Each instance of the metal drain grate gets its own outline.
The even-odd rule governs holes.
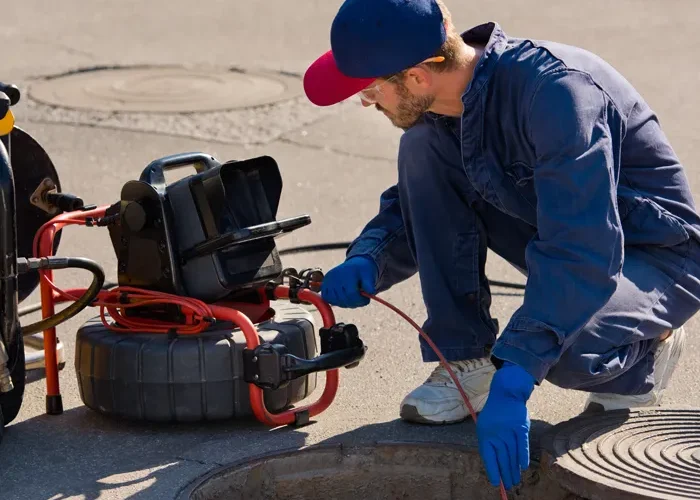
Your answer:
[[[301,85],[298,78],[279,73],[221,69],[199,69],[193,68],[148,66],[140,67],[97,68],[78,71],[45,79],[31,85],[29,92],[30,97],[40,103],[72,109],[114,112],[137,112],[160,113],[206,112],[239,109],[282,101],[300,95]]]
[[[700,409],[660,408],[652,410],[615,411],[581,416],[556,426],[548,432],[542,443],[547,457],[543,457],[543,461],[548,462],[552,474],[562,486],[588,499],[674,499],[700,499]]]

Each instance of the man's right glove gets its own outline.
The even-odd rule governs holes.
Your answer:
[[[529,437],[530,425],[529,413],[526,405],[535,387],[535,379],[525,370],[519,366],[506,361],[493,377],[487,401],[477,420],[477,434],[480,452],[488,478],[493,486],[498,486],[502,479],[506,491],[521,482],[521,472],[529,467],[530,459]]]
[[[366,306],[370,302],[369,298],[361,295],[360,291],[372,294],[376,294],[376,284],[378,277],[378,268],[371,258],[363,256],[354,256],[332,269],[325,275],[321,287],[321,294],[323,299],[331,305],[346,308],[354,308]]]

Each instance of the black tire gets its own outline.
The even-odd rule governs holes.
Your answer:
[[[0,408],[4,417],[4,426],[10,423],[17,417],[22,405],[25,387],[25,377],[26,373],[24,343],[21,333],[19,333],[14,343],[6,349],[9,359],[8,366],[14,386],[13,390],[7,393],[0,393]]]
[[[243,333],[229,324],[222,323],[199,335],[185,335],[173,337],[164,334],[120,333],[107,330],[98,317],[89,321],[78,330],[76,343],[75,366],[81,399],[87,407],[101,414],[133,420],[166,422],[241,419],[253,416],[249,401],[248,385],[243,379],[243,351],[245,344]],[[313,317],[305,309],[285,301],[272,302],[276,314],[272,319],[257,325],[261,340],[286,345],[290,353],[307,359],[315,357],[317,350]],[[316,388],[316,373],[293,381],[285,387],[265,392],[266,407],[272,412],[283,410],[311,394]]]

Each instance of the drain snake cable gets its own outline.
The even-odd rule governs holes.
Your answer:
[[[382,299],[374,295],[365,292],[361,292],[362,295],[383,305],[395,312],[418,331],[418,332],[434,351],[438,357],[442,365],[448,372],[468,408],[475,425],[477,421],[477,415],[460,383],[451,367],[438,348],[424,331],[406,314],[397,307]],[[501,500],[507,500],[507,496],[503,482],[501,480],[500,487],[500,492]]]
[[[417,330],[420,335],[433,350],[438,357],[442,366],[446,369],[458,390],[466,405],[475,424],[477,421],[477,415],[467,395],[458,380],[453,370],[439,349],[430,338],[415,321],[397,307],[382,299],[372,294],[362,291],[359,293],[367,298],[383,305],[396,313]],[[340,243],[331,243],[310,245],[290,248],[285,250],[281,250],[279,254],[288,253],[297,253],[326,250],[345,249],[350,245],[350,241]],[[501,286],[509,288],[524,289],[525,285],[489,280],[489,284],[496,286]],[[501,500],[507,500],[507,494],[502,480],[499,488]],[[315,283],[315,285],[320,285],[320,283]]]
[[[367,298],[383,305],[396,313],[417,330],[421,336],[437,355],[441,364],[449,374],[465,403],[475,424],[477,420],[477,415],[465,392],[451,367],[439,349],[418,324],[405,313],[395,306],[373,294],[362,291],[360,293]],[[280,254],[287,254],[342,249],[349,247],[349,241],[339,243],[332,243],[301,246],[280,250]],[[117,284],[104,282],[104,275],[100,276],[96,275],[90,290],[91,293],[87,293],[79,299],[71,296],[70,299],[91,303],[100,290],[110,288]],[[61,259],[62,267],[81,267],[92,271],[91,266],[86,266],[84,261]],[[524,285],[488,280],[493,285],[524,290]],[[41,304],[30,306],[19,311],[20,316],[40,310]],[[502,481],[500,487],[501,500],[507,500],[507,495]],[[28,326],[34,331],[38,325],[53,318]],[[317,286],[321,283],[312,283]],[[103,307],[108,304],[101,303]],[[98,294],[103,295],[104,292]]]

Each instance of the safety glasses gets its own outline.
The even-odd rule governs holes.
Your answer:
[[[400,75],[400,73],[387,79],[376,85],[364,89],[358,93],[361,99],[369,104],[376,104],[384,95],[381,89],[382,86],[392,81]],[[416,65],[416,66],[427,63],[442,63],[446,59],[442,56],[435,56],[427,59]]]

